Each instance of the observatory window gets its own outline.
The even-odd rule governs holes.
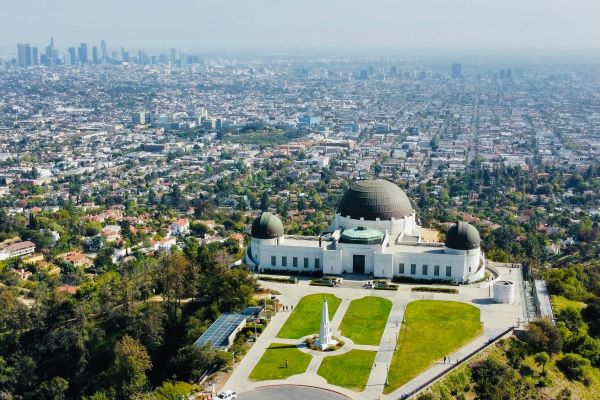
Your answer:
[[[399,266],[399,272],[400,274],[404,274],[405,272],[405,270],[404,263],[400,263]]]
[[[304,268],[309,268],[309,258],[304,258]]]
[[[320,260],[319,258],[315,258],[315,269],[319,269],[320,267]]]
[[[416,264],[411,264],[411,274],[416,274]]]
[[[287,267],[287,258],[286,256],[282,256],[282,265],[283,267]]]
[[[424,264],[422,267],[422,275],[427,275],[428,273],[428,265]]]
[[[276,256],[271,256],[271,266],[276,266]]]
[[[297,257],[293,257],[293,266],[294,268],[298,267],[298,259]]]
[[[440,268],[439,265],[435,265],[434,268],[434,276],[439,276],[440,272]]]
[[[451,268],[451,266],[446,266],[446,276],[449,277],[450,277],[452,273]]]

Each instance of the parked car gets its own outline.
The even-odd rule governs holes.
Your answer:
[[[219,393],[216,398],[222,400],[234,400],[238,399],[238,397],[235,391],[231,390],[226,390]]]

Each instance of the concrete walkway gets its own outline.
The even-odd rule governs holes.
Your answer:
[[[398,292],[395,297],[393,303],[378,349],[373,368],[369,377],[365,393],[369,398],[375,399],[379,397],[383,391],[386,383],[388,370],[391,363],[396,344],[398,333],[400,329],[406,304],[401,297]]]
[[[392,360],[406,305],[411,301],[423,299],[458,301],[478,307],[481,311],[481,317],[484,327],[484,334],[449,356],[453,362],[461,359],[509,327],[516,324],[518,318],[523,319],[521,296],[515,296],[517,302],[512,305],[494,304],[489,298],[489,289],[476,284],[459,287],[459,294],[434,293],[419,293],[410,291],[415,285],[401,285],[398,292],[380,291],[351,287],[338,287],[334,288],[310,286],[308,281],[301,281],[294,285],[271,282],[261,282],[262,285],[275,289],[282,293],[278,297],[283,305],[295,305],[306,295],[317,293],[332,293],[342,300],[331,321],[332,329],[335,335],[345,340],[338,329],[352,300],[371,295],[390,299],[393,303],[379,346],[358,345],[349,340],[341,350],[329,353],[321,353],[307,349],[299,339],[282,339],[275,337],[292,312],[284,311],[276,314],[257,341],[233,372],[224,389],[232,389],[240,393],[271,385],[306,385],[329,389],[358,400],[396,399],[424,383],[439,373],[449,369],[451,365],[438,362],[412,380],[388,395],[383,396],[388,369]],[[353,349],[377,351],[374,365],[369,377],[366,388],[363,392],[356,392],[330,384],[317,373],[324,358],[344,353]],[[300,350],[309,353],[312,357],[306,372],[282,380],[252,382],[248,377],[270,343],[296,344]],[[505,268],[498,268],[501,273],[501,278],[515,282],[519,291],[522,285],[516,277],[519,271],[515,270],[511,273]]]

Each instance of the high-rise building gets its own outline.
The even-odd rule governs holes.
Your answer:
[[[170,60],[170,61],[173,66],[176,62],[176,49],[174,48],[171,49]]]
[[[31,66],[32,64],[32,49],[30,44],[26,42],[25,47],[25,65],[27,66]]]
[[[107,61],[108,56],[107,49],[107,45],[104,39],[101,42],[101,57],[102,63],[106,63]]]
[[[69,61],[70,65],[76,65],[77,63],[77,56],[75,47],[71,47],[68,49],[69,55]]]
[[[86,64],[88,63],[88,56],[87,43],[83,42],[80,44],[79,51],[79,59],[80,63],[85,65]]]
[[[131,114],[132,118],[132,123],[135,125],[144,125],[146,120],[145,116],[145,112],[135,112]]]
[[[98,47],[97,46],[93,46],[92,49],[92,62],[94,65],[98,65],[100,60],[99,57]]]
[[[38,48],[36,47],[32,47],[32,65],[39,65],[39,57]]]
[[[397,68],[396,66],[392,66],[391,68],[390,66],[390,74],[389,74],[392,78],[397,76],[398,70],[397,72]]]
[[[17,63],[18,66],[23,67],[26,65],[25,54],[25,44],[18,44],[17,46],[18,50],[18,54]]]
[[[451,69],[451,77],[454,79],[458,79],[462,78],[462,65],[459,63],[453,63]]]

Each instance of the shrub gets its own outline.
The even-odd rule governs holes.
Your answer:
[[[417,292],[427,292],[442,293],[457,294],[459,293],[458,289],[452,288],[427,287],[415,287],[410,290]]]
[[[293,278],[281,278],[265,276],[260,276],[259,275],[258,280],[273,282],[282,283],[286,283],[293,284],[297,281]]]
[[[334,287],[334,284],[329,282],[324,282],[323,280],[319,279],[312,279],[310,285],[313,286],[319,286]]]
[[[577,380],[587,385],[591,383],[590,367],[591,369],[590,361],[577,354],[572,353],[568,353],[556,362],[557,367],[564,373],[566,377],[572,380]]]
[[[397,283],[403,283],[426,284],[442,284],[446,285],[459,286],[454,280],[434,279],[425,279],[415,278],[404,276],[396,276],[392,278],[392,282]]]

